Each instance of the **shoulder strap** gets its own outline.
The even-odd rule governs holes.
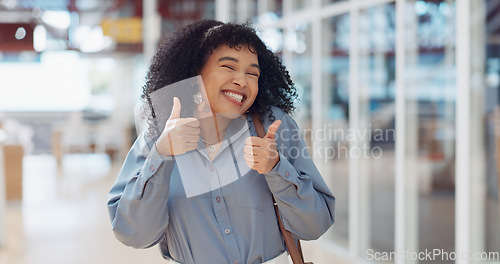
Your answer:
[[[274,207],[280,229],[286,244],[288,251],[293,262],[293,264],[304,264],[303,256],[300,244],[300,240],[297,240],[298,245],[296,244],[291,232],[285,229],[281,220],[278,207],[273,195]],[[259,137],[264,137],[266,133],[262,124],[260,121],[259,115],[256,112],[252,117],[255,129]]]

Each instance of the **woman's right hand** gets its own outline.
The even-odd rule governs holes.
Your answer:
[[[198,119],[194,118],[180,118],[181,104],[178,98],[174,96],[172,111],[170,116],[166,123],[165,128],[156,143],[156,148],[159,154],[163,156],[171,156],[183,154],[189,151],[196,149],[198,144],[200,133],[200,123]]]

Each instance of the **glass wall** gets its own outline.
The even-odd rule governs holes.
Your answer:
[[[282,17],[283,13],[283,0],[260,0],[258,3],[258,8],[259,12],[257,12],[261,15],[268,12],[272,13],[278,17]],[[236,1],[240,1],[242,0],[238,0]]]
[[[349,45],[350,35],[349,20],[350,18],[348,14],[345,14],[325,19],[322,22],[324,42],[322,53],[322,75],[323,83],[321,92],[323,101],[322,124],[327,136],[323,143],[323,147],[326,151],[324,157],[321,161],[327,163],[324,167],[324,176],[331,189],[335,194],[337,200],[336,204],[335,227],[326,235],[337,243],[346,247],[348,243],[349,227],[348,215],[349,197],[349,167],[347,154],[348,145],[348,141],[344,133],[348,127],[349,121],[348,117],[349,97]]]
[[[322,0],[324,4],[329,4],[337,2],[347,1],[349,0]]]
[[[292,6],[293,10],[300,10],[311,7],[313,1],[303,0],[292,0]]]
[[[236,12],[231,12],[231,21],[236,21],[243,22],[258,15],[258,5],[257,0],[232,0],[230,1],[231,7],[231,9],[235,11]]]
[[[395,46],[394,32],[395,10],[393,4],[384,4],[360,10],[358,27],[359,33],[359,67],[360,113],[362,122],[360,132],[366,132],[368,135],[362,144],[365,148],[363,167],[367,176],[367,181],[369,196],[369,248],[379,252],[389,252],[394,251],[394,221],[395,217],[394,210],[395,206],[394,185],[395,174],[393,168],[389,169],[388,165],[395,164],[394,148],[395,92],[395,58],[394,54]]]
[[[430,1],[408,1],[406,10],[405,45],[406,72],[405,79],[406,94],[405,103],[407,134],[405,138],[407,161],[406,173],[417,187],[416,192],[417,197],[416,208],[416,231],[414,239],[418,241],[415,249],[419,252],[424,252],[428,250],[440,249],[444,252],[453,252],[455,248],[455,133],[455,105],[457,89],[455,83],[456,74],[455,55],[455,13],[453,1],[440,2]],[[435,260],[423,259],[421,263],[430,263]],[[445,259],[442,262],[453,261]]]
[[[302,1],[298,0],[268,1],[257,1],[258,16],[252,19],[267,31],[267,40],[281,56],[299,89],[300,101],[294,117],[303,131],[309,145],[324,149],[323,156],[314,159],[337,199],[335,224],[322,239],[337,246],[326,246],[326,250],[351,263],[357,263],[359,259],[383,263],[454,263],[461,259],[449,255],[464,248],[487,259],[469,259],[470,263],[499,260],[500,238],[497,159],[500,155],[500,25],[499,21],[500,1],[492,0],[465,1],[447,0],[334,0]],[[440,259],[415,259],[408,255],[403,259],[379,259],[365,252],[391,253],[403,248],[415,253],[438,250],[443,254]],[[462,28],[471,35],[458,42],[458,23],[468,18],[470,29]],[[464,104],[470,106],[469,117],[459,114]],[[470,54],[458,54],[460,44],[470,48]],[[363,156],[353,156],[356,147],[361,147]],[[326,137],[318,138],[312,135],[322,129]],[[457,4],[471,5],[466,10],[458,11]],[[471,85],[457,81],[466,75]],[[358,133],[356,141],[348,137],[350,132]],[[462,238],[464,234],[470,235],[470,242]],[[463,150],[464,141],[468,144],[470,150]],[[466,221],[462,221],[463,212],[468,212]],[[468,126],[458,126],[466,119]],[[402,128],[398,138],[396,127]],[[463,65],[468,65],[470,71],[464,70]],[[465,133],[469,138],[458,137]],[[467,159],[458,159],[465,154]]]
[[[312,96],[311,98],[312,76],[312,56],[311,25],[306,22],[298,22],[286,28],[283,40],[283,58],[291,62],[286,65],[294,82],[297,89],[299,99],[297,103],[297,108],[294,116],[299,123],[303,124],[302,129],[305,133],[306,139],[311,148],[311,134],[307,131],[311,131],[311,125],[312,119],[311,112]]]
[[[473,37],[478,39],[473,43],[472,56],[483,59],[475,63],[473,68],[481,77],[481,89],[477,89],[477,92],[473,94],[473,106],[477,111],[477,126],[474,133],[478,138],[480,148],[476,162],[481,167],[484,172],[484,179],[486,186],[485,190],[484,217],[485,228],[484,247],[484,252],[498,252],[500,247],[500,208],[499,199],[500,177],[499,167],[500,147],[500,48],[500,28],[495,18],[498,17],[497,11],[500,7],[500,1],[488,1],[478,3],[474,6],[475,14],[479,15],[473,27],[481,29],[475,32]]]

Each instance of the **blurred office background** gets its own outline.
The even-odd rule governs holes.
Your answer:
[[[112,234],[105,204],[108,191],[135,136],[134,108],[140,96],[147,67],[162,34],[169,34],[178,27],[200,19],[216,19],[235,22],[251,21],[267,45],[283,59],[301,95],[295,117],[313,153],[313,158],[337,198],[336,223],[320,240],[304,243],[306,258],[318,264],[349,263],[499,263],[500,239],[497,163],[500,92],[500,0],[134,0],[0,0],[0,147],[0,264],[81,263],[164,263],[157,249],[135,250],[121,245]],[[480,260],[453,260],[371,259],[375,252],[422,252],[436,249],[445,252],[491,253]]]

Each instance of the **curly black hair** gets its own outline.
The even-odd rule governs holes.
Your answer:
[[[261,116],[270,110],[272,104],[289,113],[295,110],[294,104],[297,94],[295,86],[281,60],[270,50],[266,46],[257,35],[255,30],[247,23],[243,24],[225,23],[212,20],[202,20],[183,27],[179,29],[162,41],[153,59],[146,77],[142,98],[148,102],[149,106],[153,109],[150,97],[151,93],[168,85],[199,75],[208,58],[216,48],[224,44],[236,49],[240,48],[244,45],[248,45],[253,53],[257,54],[261,73],[258,81],[259,89],[257,97],[249,110],[250,114],[257,113]],[[154,110],[151,116],[155,117]]]

